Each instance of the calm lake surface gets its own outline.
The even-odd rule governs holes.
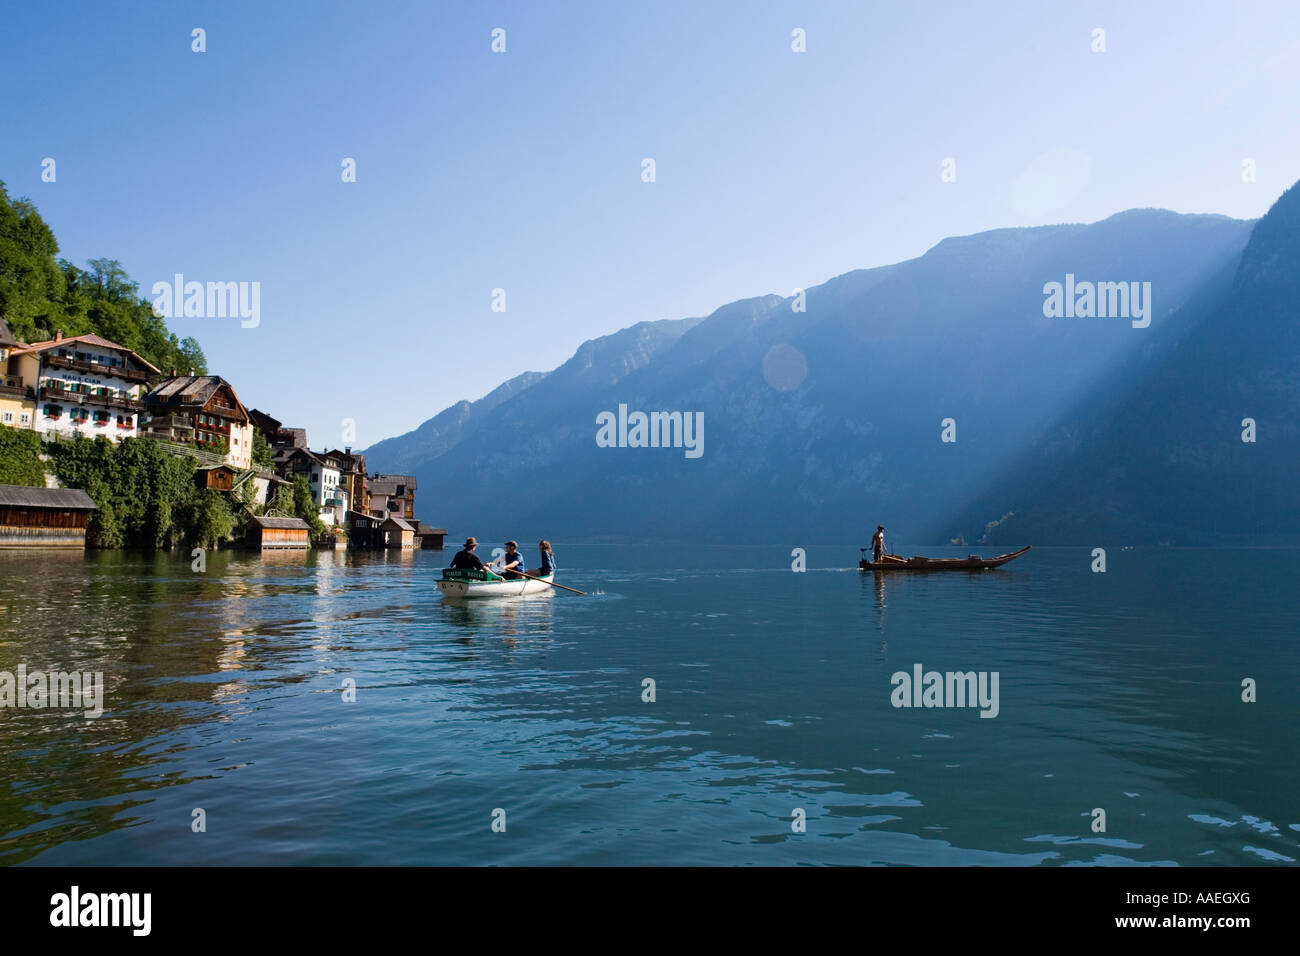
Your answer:
[[[445,602],[433,583],[452,552],[280,555],[208,554],[206,573],[193,573],[188,556],[0,554],[0,669],[103,671],[105,715],[87,720],[79,711],[0,708],[0,864],[514,864],[1293,865],[1300,856],[1299,551],[1107,550],[1108,572],[1092,574],[1088,549],[1038,549],[996,572],[881,576],[856,572],[857,546],[807,547],[807,572],[792,573],[790,547],[693,549],[557,546],[561,582],[589,592],[500,601]],[[973,708],[893,708],[891,674],[924,670],[999,672],[999,714],[990,720]],[[1256,680],[1258,702],[1242,702],[1242,679]],[[1106,810],[1106,832],[1092,832],[1093,808]],[[205,811],[207,832],[192,832],[195,808]],[[806,812],[806,833],[792,832],[796,807]],[[506,833],[491,830],[495,809],[505,810]],[[643,703],[643,679],[654,679],[656,701]],[[923,549],[933,555],[991,549]]]

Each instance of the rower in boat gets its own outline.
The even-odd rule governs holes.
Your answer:
[[[500,576],[509,579],[517,579],[523,576],[521,572],[527,572],[522,554],[518,550],[517,542],[512,540],[505,543],[506,554],[500,559],[501,567]]]
[[[453,557],[450,568],[455,569],[484,571],[488,568],[474,552],[478,542],[471,536],[465,540],[464,548]]]

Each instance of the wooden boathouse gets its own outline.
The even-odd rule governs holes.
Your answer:
[[[390,517],[381,523],[380,529],[384,537],[384,547],[391,549],[410,550],[414,549],[415,528],[404,519],[397,517]]]
[[[0,548],[60,547],[84,549],[87,522],[91,512],[97,510],[95,503],[85,491],[77,489],[57,489],[0,484]]]
[[[249,523],[246,533],[246,545],[251,549],[261,551],[306,550],[310,547],[309,538],[309,527],[304,520],[294,517],[278,517],[256,516]]]

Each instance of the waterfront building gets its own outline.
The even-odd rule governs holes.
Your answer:
[[[414,527],[402,518],[390,517],[383,521],[380,527],[384,537],[384,547],[391,549],[412,550],[414,546]]]
[[[443,550],[445,537],[448,529],[434,528],[422,521],[418,521],[415,527],[415,535],[416,547],[423,550]]]
[[[245,542],[249,548],[260,551],[293,550],[306,550],[311,546],[308,539],[309,528],[306,522],[296,517],[279,517],[257,516],[252,518],[247,528]]]
[[[8,485],[0,485],[0,548],[84,548],[87,522],[91,512],[97,510],[95,503],[85,491],[77,489],[57,489]]]
[[[19,388],[33,400],[30,427],[49,438],[82,435],[89,437],[104,436],[115,442],[138,435],[141,414],[145,409],[141,396],[146,380],[160,371],[131,350],[93,334],[65,337],[58,331],[54,339],[33,344],[7,347],[6,395],[11,399],[17,397],[12,389]],[[9,424],[22,428],[18,420]],[[15,417],[23,414],[21,407]]]

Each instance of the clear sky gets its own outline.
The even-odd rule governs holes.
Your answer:
[[[169,323],[202,343],[212,371],[231,380],[244,402],[308,430],[313,448],[342,444],[340,420],[354,418],[358,448],[414,427],[457,399],[478,397],[515,373],[556,367],[583,341],[643,320],[702,315],[733,299],[813,285],[841,272],[915,257],[944,237],[1006,226],[1093,221],[1134,206],[1257,217],[1300,175],[1300,2],[1065,3],[491,2],[126,2],[7,4],[0,34],[0,176],[13,196],[32,197],[71,260],[118,258],[149,299],[152,283],[172,278],[261,283],[261,325],[243,329],[238,319],[188,318]],[[191,51],[193,28],[206,30],[206,53]],[[356,160],[356,183],[341,181],[343,158]],[[506,313],[491,312],[493,289],[506,290]],[[44,158],[56,159],[56,182],[41,182]],[[506,52],[492,53],[492,29],[505,29]],[[806,31],[806,53],[792,52],[794,29]],[[645,157],[655,159],[655,183],[641,181]],[[1241,181],[1245,158],[1254,159],[1257,182]],[[941,180],[946,158],[955,160],[956,182]],[[1105,29],[1105,52],[1093,52],[1095,28]]]

